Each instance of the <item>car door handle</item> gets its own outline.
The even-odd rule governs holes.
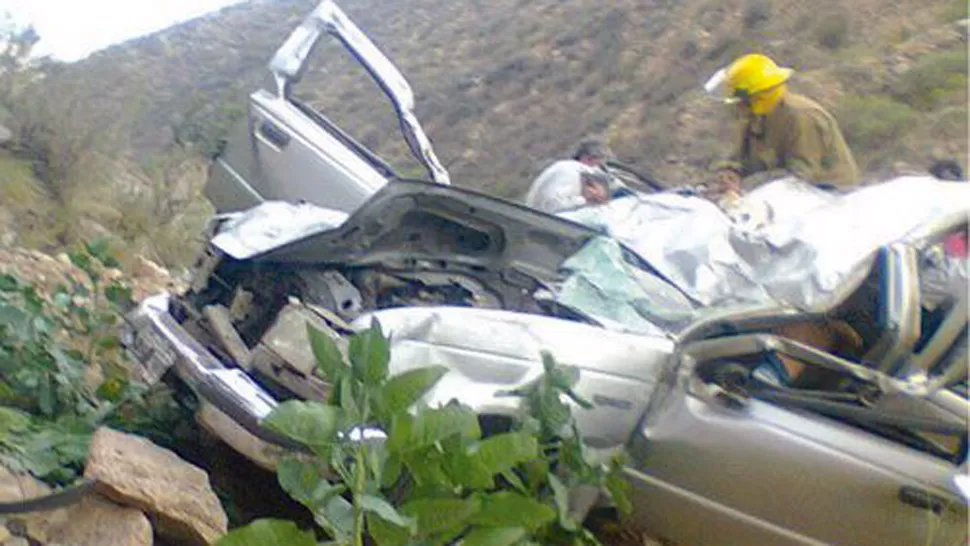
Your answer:
[[[901,502],[912,506],[938,514],[942,513],[947,503],[944,498],[923,489],[911,486],[902,486],[899,491],[899,498]]]
[[[286,147],[290,140],[290,136],[284,131],[271,122],[263,121],[259,126],[258,131],[258,135],[274,146],[281,149]]]

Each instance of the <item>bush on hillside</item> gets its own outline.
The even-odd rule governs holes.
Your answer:
[[[896,88],[896,95],[898,99],[916,108],[923,110],[931,110],[945,104],[967,104],[968,67],[968,52],[962,49],[939,52],[924,56],[910,69],[902,74]]]
[[[884,95],[868,95],[864,96],[850,95],[842,99],[837,106],[835,113],[850,147],[857,152],[867,152],[887,148],[904,135],[915,125],[919,117],[916,111],[909,106]]]
[[[849,40],[851,25],[846,13],[832,13],[821,19],[816,29],[816,38],[819,44],[824,47],[831,50],[837,50],[844,46]]]
[[[771,0],[749,0],[745,8],[743,18],[744,25],[746,29],[753,29],[770,20],[773,14],[772,4]]]
[[[65,269],[63,282],[55,289],[47,290],[25,278],[6,273],[0,274],[0,464],[15,471],[24,471],[51,484],[62,485],[74,480],[82,471],[91,434],[101,424],[147,436],[169,447],[173,446],[187,421],[185,413],[174,402],[170,392],[160,389],[149,391],[129,378],[129,362],[118,335],[123,314],[132,304],[132,292],[125,279],[114,274],[118,265],[112,249],[103,240],[81,245],[69,254],[70,266]]]

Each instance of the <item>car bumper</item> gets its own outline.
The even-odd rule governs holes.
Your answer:
[[[156,383],[164,373],[173,373],[199,397],[201,405],[226,417],[256,439],[282,448],[299,450],[303,447],[261,426],[261,422],[278,405],[278,401],[242,370],[225,364],[193,338],[175,319],[169,311],[170,295],[162,294],[147,298],[126,316],[126,323],[122,341],[134,363],[133,372],[134,377],[150,385]]]

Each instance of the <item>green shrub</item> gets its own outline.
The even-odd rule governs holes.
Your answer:
[[[42,194],[39,182],[33,176],[31,162],[16,158],[5,152],[0,152],[0,203],[17,205],[27,209],[37,206]]]
[[[848,41],[851,27],[847,13],[834,13],[825,16],[819,22],[815,32],[818,43],[824,47],[833,50],[839,49],[845,45]]]
[[[965,104],[967,100],[967,65],[968,59],[967,50],[962,49],[934,53],[923,57],[910,69],[902,74],[896,88],[896,96],[902,101],[922,110],[930,110],[944,104]]]
[[[69,277],[53,294],[41,294],[34,286],[11,275],[0,275],[0,459],[8,467],[28,471],[39,478],[59,484],[74,478],[85,458],[88,437],[136,388],[128,382],[125,357],[116,333],[122,310],[131,306],[131,291],[124,283],[103,277],[104,270],[116,265],[104,243],[96,242],[84,246],[70,255],[73,265],[84,272],[85,279]]]
[[[836,109],[836,116],[850,147],[855,150],[869,151],[887,147],[905,134],[917,122],[919,115],[910,107],[885,95],[871,95],[861,96],[851,95],[842,99]]]
[[[939,141],[954,141],[958,142],[967,138],[970,115],[970,109],[966,103],[962,105],[954,106],[941,109],[932,113],[927,121],[926,128],[930,133],[933,139]]]
[[[328,403],[292,401],[281,404],[263,421],[267,427],[307,447],[313,455],[284,458],[277,471],[281,487],[310,510],[335,545],[407,546],[421,544],[449,544],[460,538],[467,544],[599,544],[595,537],[568,512],[568,491],[578,487],[608,488],[622,512],[630,509],[618,459],[609,464],[588,463],[570,408],[561,398],[568,397],[584,409],[591,405],[571,391],[579,376],[575,371],[557,367],[550,354],[543,353],[544,375],[525,388],[505,395],[522,397],[523,415],[513,430],[484,438],[476,413],[456,401],[437,408],[418,405],[423,396],[435,386],[447,370],[440,367],[417,368],[389,378],[390,344],[375,321],[371,328],[350,338],[347,362],[329,336],[310,328],[308,332],[319,370],[336,386]],[[315,536],[286,521],[262,520],[224,536],[219,546],[315,544]],[[349,439],[350,431],[375,427],[387,432],[386,442],[372,442]],[[336,474],[338,483],[327,481]]]
[[[968,10],[970,10],[970,2],[967,0],[952,0],[944,6],[940,15],[941,19],[945,22],[950,22],[966,18],[968,17]]]
[[[771,0],[749,0],[744,10],[743,19],[744,25],[746,29],[754,29],[770,19],[773,13],[772,4]]]
[[[128,379],[129,364],[118,336],[122,313],[132,305],[131,291],[122,279],[107,278],[105,271],[118,265],[105,241],[96,241],[81,246],[69,254],[72,264],[83,273],[81,279],[70,276],[52,293],[43,293],[34,286],[12,275],[0,275],[0,464],[15,471],[24,471],[52,485],[65,485],[78,477],[86,459],[91,435],[97,427],[105,425],[121,430],[141,434],[172,448],[188,420],[170,392],[158,389],[148,390]]]

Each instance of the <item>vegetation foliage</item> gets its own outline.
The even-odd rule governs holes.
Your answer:
[[[108,232],[131,253],[140,253],[169,266],[185,265],[193,256],[198,246],[184,243],[198,233],[209,210],[197,194],[205,173],[196,149],[174,147],[154,157],[138,159],[118,143],[117,124],[144,114],[147,103],[137,95],[128,98],[112,121],[91,122],[89,107],[75,92],[46,85],[61,76],[65,67],[49,60],[30,57],[38,36],[32,29],[0,24],[0,123],[10,132],[0,151],[0,197],[11,218],[10,225],[3,225],[3,243],[25,245],[49,251],[62,250]]]
[[[857,143],[856,148],[862,151],[874,151],[892,146],[895,140],[906,134],[918,117],[918,113],[912,108],[888,96],[875,94],[864,96],[847,96],[837,106],[836,113],[846,138]]]
[[[436,408],[419,403],[447,371],[439,366],[415,368],[389,378],[389,342],[377,323],[351,338],[347,360],[328,336],[311,328],[307,331],[319,369],[335,386],[328,403],[293,401],[283,403],[267,417],[263,424],[306,447],[308,452],[284,459],[277,472],[281,487],[310,510],[332,544],[396,546],[429,545],[599,544],[570,512],[569,493],[582,486],[609,490],[617,506],[629,510],[619,459],[597,462],[581,443],[566,397],[581,408],[590,405],[572,391],[577,375],[556,365],[551,355],[544,354],[545,373],[527,388],[506,394],[521,397],[523,413],[511,429],[485,437],[475,412],[456,401]],[[230,533],[219,542],[220,546],[260,543],[264,546],[317,543],[314,534],[285,521],[261,520]],[[362,432],[378,430],[387,434],[375,440]]]
[[[968,55],[965,46],[958,49],[937,52],[923,57],[910,69],[901,76],[896,92],[899,99],[921,110],[928,111],[947,104],[967,104],[967,89]]]
[[[41,294],[36,287],[11,275],[0,275],[0,462],[9,468],[25,471],[53,484],[65,484],[77,477],[83,466],[90,436],[98,426],[106,424],[125,430],[141,432],[151,436],[153,430],[171,425],[160,420],[171,407],[157,397],[147,396],[144,388],[128,379],[127,362],[118,337],[121,313],[131,306],[131,291],[122,280],[105,278],[105,270],[118,265],[105,241],[96,241],[81,246],[70,254],[71,263],[83,273],[83,278],[68,277],[52,294]]]

